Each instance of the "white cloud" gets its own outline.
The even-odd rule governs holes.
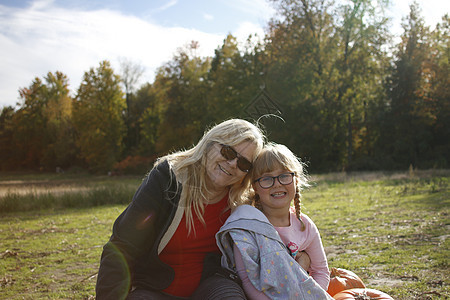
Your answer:
[[[178,1],[176,0],[172,0],[170,1],[164,5],[156,9],[154,12],[159,12],[164,11],[176,5]]]
[[[71,90],[77,89],[84,73],[92,67],[97,67],[101,60],[109,60],[116,69],[119,65],[118,60],[120,56],[141,64],[146,70],[141,81],[153,81],[155,70],[165,62],[171,59],[177,49],[194,40],[200,43],[199,55],[212,56],[216,48],[221,45],[226,34],[208,34],[197,30],[178,27],[163,27],[152,22],[111,10],[101,10],[89,11],[81,9],[67,9],[57,6],[54,0],[33,0],[28,8],[12,8],[0,4],[0,107],[7,105],[14,105],[18,97],[18,89],[29,86],[35,77],[43,77],[49,72],[61,71],[69,77]],[[264,35],[263,28],[276,12],[267,0],[216,0],[231,8],[233,12],[240,11],[246,13],[238,28],[232,32],[241,45],[249,35],[257,33],[261,39]],[[450,1],[430,0],[420,0],[420,5],[428,25],[433,28],[442,15],[449,12]],[[410,0],[396,0],[391,12],[395,19],[392,28],[394,32],[399,28],[400,19],[408,14]],[[158,7],[156,11],[163,11],[177,4],[178,0],[167,0],[165,5]],[[207,20],[214,16],[206,14],[202,16]]]
[[[264,36],[264,31],[259,25],[249,22],[244,22],[240,23],[238,28],[233,34],[237,39],[238,43],[242,44],[245,43],[248,38],[250,34],[254,36],[255,36],[255,33],[261,40]]]
[[[205,20],[212,21],[214,18],[214,16],[209,14],[205,13],[203,16]]]
[[[18,89],[29,86],[35,77],[43,77],[49,72],[61,71],[69,77],[71,90],[77,89],[82,79],[83,74],[92,67],[97,67],[100,61],[108,59],[117,70],[119,57],[124,57],[141,64],[146,70],[142,81],[152,81],[156,70],[162,63],[171,59],[177,48],[183,46],[193,40],[199,41],[200,45],[199,54],[203,56],[210,56],[214,53],[214,49],[223,41],[223,36],[208,34],[195,30],[176,27],[166,28],[147,22],[135,17],[124,15],[118,12],[106,10],[89,11],[64,9],[53,5],[51,1],[40,1],[25,9],[14,9],[0,6],[0,41],[0,91],[0,107],[8,105],[14,105],[18,97]]]
[[[442,21],[442,16],[445,14],[450,12],[450,1],[432,0],[415,0],[418,2],[420,10],[420,14],[424,19],[425,25],[430,27],[431,30],[434,30],[437,23]],[[408,16],[410,11],[410,6],[413,2],[413,0],[396,0],[392,2],[390,9],[389,8],[387,12],[388,16],[392,18],[392,23],[391,32],[398,37],[404,32],[401,26],[402,20]]]
[[[271,18],[275,14],[275,10],[270,3],[266,0],[225,0],[227,4],[231,6],[236,10],[240,10],[248,14],[258,16],[261,20],[265,22]]]
[[[54,0],[35,0],[35,1],[31,3],[31,8],[32,10],[36,10],[41,9],[47,7],[53,3],[54,3]]]

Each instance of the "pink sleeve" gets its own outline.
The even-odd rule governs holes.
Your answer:
[[[311,221],[310,231],[309,235],[310,239],[310,242],[308,246],[305,250],[310,257],[311,262],[310,269],[308,270],[310,274],[314,279],[323,289],[327,290],[329,283],[330,279],[330,275],[325,251],[324,250],[319,231],[313,222]]]
[[[248,277],[241,254],[239,250],[235,244],[233,250],[233,251],[235,259],[236,269],[239,276],[242,281],[243,288],[249,300],[268,300],[271,298],[269,298],[262,292],[256,289],[253,285]]]

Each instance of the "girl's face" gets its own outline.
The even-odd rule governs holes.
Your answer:
[[[294,199],[296,187],[296,181],[295,176],[290,177],[292,172],[283,168],[278,168],[270,172],[264,173],[259,177],[266,183],[265,185],[263,182],[263,186],[267,186],[268,181],[270,184],[270,178],[262,178],[265,177],[274,177],[282,175],[281,182],[289,182],[292,177],[292,182],[288,184],[281,184],[279,178],[275,178],[272,186],[268,188],[262,188],[259,182],[253,182],[253,187],[255,191],[259,196],[260,200],[263,210],[285,209],[288,211],[292,200]]]
[[[207,155],[206,170],[207,176],[206,180],[209,189],[214,190],[220,190],[242,180],[247,173],[238,168],[237,163],[238,157],[246,158],[249,162],[253,161],[254,154],[257,148],[256,144],[248,141],[245,141],[235,146],[231,147],[237,153],[237,157],[231,160],[227,160],[220,152],[223,146],[221,144],[217,143],[212,146]]]

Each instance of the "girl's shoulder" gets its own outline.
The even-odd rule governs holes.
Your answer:
[[[305,215],[302,211],[301,216],[302,219],[305,223],[305,221],[310,223],[314,223],[310,217],[306,214]]]
[[[310,227],[316,227],[315,223],[313,221],[309,216],[302,212],[301,215],[301,219],[305,226]],[[292,218],[293,219],[298,220],[296,221],[300,222],[297,218],[295,211],[295,209],[291,209],[290,213]]]
[[[295,207],[291,206],[290,209],[290,211],[289,211],[292,217],[293,215],[296,219],[296,212]],[[304,218],[308,220],[309,222],[313,222],[312,221],[305,213],[301,212],[301,215],[302,219]]]

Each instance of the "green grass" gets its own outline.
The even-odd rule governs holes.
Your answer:
[[[37,212],[14,213],[3,215],[0,224],[0,237],[2,241],[2,256],[0,260],[1,280],[2,285],[0,298],[5,299],[65,299],[88,299],[94,295],[95,277],[103,245],[110,235],[112,222],[125,206],[120,205],[85,209],[71,209],[66,211],[50,212]]]
[[[450,272],[448,261],[450,254],[448,237],[450,222],[449,175],[439,175],[422,178],[416,176],[399,179],[389,179],[362,181],[356,179],[345,181],[321,181],[314,187],[304,193],[304,211],[313,219],[320,230],[330,266],[348,269],[359,275],[368,287],[384,291],[396,299],[443,299],[449,297]]]
[[[368,287],[384,291],[396,299],[447,299],[450,295],[449,287],[450,275],[448,263],[449,252],[449,188],[450,172],[444,172],[418,174],[404,174],[400,176],[369,173],[350,176],[339,174],[317,177],[315,185],[303,193],[303,211],[313,219],[320,230],[330,266],[349,269],[359,275]],[[0,299],[93,299],[99,261],[103,245],[108,240],[113,222],[126,205],[140,182],[140,178],[70,178],[70,185],[78,187],[87,186],[96,191],[97,195],[86,200],[86,190],[80,191],[76,189],[53,196],[50,207],[43,205],[46,195],[52,195],[53,187],[65,183],[69,184],[69,178],[46,179],[48,192],[44,193],[31,189],[29,194],[19,195],[24,186],[17,187],[2,195],[17,195],[9,213],[2,210],[0,221]],[[22,203],[33,198],[37,199],[34,206]],[[25,180],[39,182],[45,180],[39,177]],[[0,186],[4,188],[6,181],[2,178]],[[20,178],[8,178],[9,182]],[[0,195],[0,203],[6,197]],[[78,200],[66,200],[71,197]],[[106,204],[108,200],[115,204]]]

